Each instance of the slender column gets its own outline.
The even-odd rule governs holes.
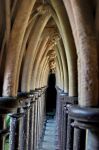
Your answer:
[[[20,114],[17,113],[15,114],[10,115],[10,130],[9,143],[9,148],[10,150],[14,150],[19,149],[19,128],[20,118],[24,115],[20,113]]]
[[[39,117],[40,113],[40,106],[39,108],[40,102],[40,96],[38,97],[37,108],[37,143],[36,141],[37,148],[38,150],[39,137],[39,131],[40,119],[40,115]]]
[[[57,103],[56,111],[57,109],[56,116],[58,129],[58,146],[57,146],[60,150],[61,148],[61,123],[60,125],[61,119],[61,113],[62,109],[61,102],[62,95],[61,97],[62,91],[58,90]]]
[[[56,115],[57,115],[58,129],[58,148],[64,150],[66,145],[66,137],[65,139],[66,135],[66,131],[67,133],[66,127],[66,123],[68,123],[64,121],[66,121],[66,110],[64,110],[64,108],[66,105],[65,98],[67,94],[68,93],[64,93],[61,91],[59,92],[58,93],[57,108],[56,107],[57,110]]]
[[[6,149],[4,148],[5,144],[5,139],[6,133],[7,135],[9,131],[6,127],[5,122],[5,118],[6,114],[8,114],[16,111],[18,106],[19,102],[17,98],[18,97],[0,97],[0,149],[2,150]]]
[[[32,99],[30,103],[30,117],[29,115],[30,119],[29,122],[30,126],[29,131],[29,142],[28,147],[29,145],[28,150],[33,150],[33,139],[34,125],[34,105],[35,101],[34,96],[33,94],[32,96],[31,100]]]
[[[32,109],[32,122],[31,135],[31,150],[33,150],[34,138],[34,129],[35,125],[34,127],[35,121],[34,122],[35,118],[34,117],[35,113],[34,115],[35,111],[35,107],[34,109],[35,105],[35,101],[34,101]]]
[[[63,105],[62,103],[63,106],[62,107],[63,115],[62,113],[63,119],[63,124],[62,122],[63,126],[62,124],[63,128],[63,131],[62,136],[63,134],[62,139],[62,145],[63,143],[62,149],[65,150],[66,148],[67,132],[67,128],[68,120],[68,112],[67,103],[68,105],[67,101],[68,93],[64,93]]]
[[[42,91],[40,104],[41,105],[40,108],[41,106],[41,111],[40,116],[41,120],[40,131],[40,137],[42,137],[44,125],[45,119],[45,97],[43,92]]]
[[[85,131],[78,128],[74,128],[74,137],[73,150],[84,150],[85,148],[85,138],[86,137],[85,133],[86,135]]]
[[[61,97],[60,102],[60,117],[59,115],[60,119],[59,122],[60,134],[59,132],[60,140],[60,147],[62,150],[62,144],[63,146],[62,139],[62,128],[63,130],[62,125],[62,116],[63,118],[62,113],[62,107],[63,95],[61,93],[61,95],[60,99]],[[61,121],[61,125],[60,123]]]
[[[36,99],[35,106],[35,121],[34,134],[34,150],[38,149],[37,148],[37,131],[38,117],[38,92],[35,92],[35,101]]]
[[[68,115],[66,111],[67,111],[66,106],[64,106],[64,117],[63,115],[64,119],[63,126],[64,127],[64,131],[63,144],[63,150],[66,150],[66,145],[67,133],[67,125]]]
[[[35,119],[35,149],[34,150],[38,149],[37,148],[37,132],[38,120],[38,99],[36,102],[36,106]]]
[[[39,101],[39,106],[38,104],[39,109],[37,110],[39,110],[38,119],[38,145],[39,147],[40,139],[40,135],[41,129],[41,125],[42,119],[41,121],[42,117],[41,114],[42,116],[41,112],[42,114],[41,109],[41,104],[42,100],[41,96],[41,92],[40,90]]]
[[[39,138],[40,140],[41,135],[42,125],[42,117],[43,119],[42,114],[42,101],[43,103],[42,99],[42,95],[41,94],[40,103],[40,114],[39,112],[40,118],[39,116],[40,120],[39,131]],[[39,142],[40,142],[41,141],[39,141]]]
[[[87,134],[88,137],[86,146],[86,150],[99,150],[99,129],[98,128],[96,129],[88,129],[88,136]]]
[[[41,122],[40,111],[41,107],[40,109],[41,97],[41,90],[38,90],[38,102],[37,109],[38,107],[37,116],[37,150],[40,142],[40,126]]]
[[[35,150],[35,134],[36,122],[35,124],[36,118],[36,100],[35,98],[34,109],[34,120],[33,127],[34,125],[33,134],[33,150]]]
[[[0,115],[0,149],[3,150],[4,150],[5,137],[6,133],[4,129],[5,127],[5,116],[4,115]]]
[[[2,115],[0,115],[0,123],[1,121],[0,126],[0,131],[4,130],[3,129],[4,124],[3,126],[4,123],[4,119]],[[4,141],[3,143],[3,138],[0,134],[0,146],[1,150],[3,150],[3,149]]]
[[[64,133],[65,135],[64,126],[64,120],[65,122],[64,113],[64,96],[63,96],[61,104],[62,106],[62,110],[61,114],[62,112],[61,117],[62,118],[61,121],[62,121],[61,124],[61,148],[64,150]]]
[[[32,149],[31,148],[31,143],[32,145],[31,141],[32,139],[31,138],[32,126],[32,113],[31,115],[32,109],[32,103],[30,103],[30,108],[29,121],[29,133],[28,144],[29,142],[28,146],[28,150]]]
[[[63,125],[65,132],[64,130],[63,143],[63,149],[68,150],[72,150],[73,148],[73,138],[74,130],[72,126],[71,127],[71,123],[74,121],[68,116],[68,111],[69,107],[70,107],[75,104],[77,104],[77,100],[78,102],[77,97],[72,97],[68,96],[67,92],[64,96],[64,100],[65,98],[64,103],[64,124],[63,122],[64,126]]]
[[[73,148],[73,127],[72,129],[71,124],[73,121],[69,116],[68,118],[67,131],[67,142],[66,146],[67,150],[72,150]]]
[[[41,127],[40,131],[41,129],[40,136],[41,138],[42,135],[44,126],[45,118],[45,96],[43,92],[42,91],[41,100]]]
[[[24,117],[22,119],[20,130],[20,149],[23,150],[28,150],[28,146],[29,142],[28,144],[29,138],[29,119],[30,109],[30,105],[26,105],[26,106],[22,108],[23,114],[24,112]]]
[[[75,120],[74,123],[74,127],[78,128],[83,131],[82,129],[86,130],[87,134],[86,139],[86,148],[85,145],[85,140],[84,142],[85,138],[84,135],[86,134],[81,134],[81,130],[80,133],[79,135],[82,137],[80,137],[78,136],[77,131],[78,130],[76,130],[74,138],[76,138],[73,140],[77,142],[73,143],[75,144],[75,146],[73,150],[75,150],[76,147],[76,150],[98,150],[99,148],[99,127],[98,129],[99,125],[99,108],[86,108],[77,106],[73,106],[69,108],[69,115],[71,118]],[[81,148],[81,149],[79,148],[80,146]]]

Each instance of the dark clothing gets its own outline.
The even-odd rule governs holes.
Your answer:
[[[51,112],[55,110],[56,108],[56,100],[57,92],[55,87],[48,87],[46,91],[46,112]]]
[[[46,103],[46,113],[51,112],[55,112],[56,106],[56,100],[57,92],[55,86],[56,82],[56,78],[54,73],[50,73],[52,74],[49,74],[48,83],[48,89],[47,87],[45,95]]]

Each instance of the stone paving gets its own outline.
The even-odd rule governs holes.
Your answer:
[[[58,150],[57,145],[57,128],[56,121],[55,117],[47,117],[47,120],[45,125],[45,129],[44,136],[42,140],[41,147],[39,150]]]

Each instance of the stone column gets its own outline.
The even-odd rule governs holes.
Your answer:
[[[28,103],[29,104],[25,104],[27,105],[22,108],[22,113],[24,113],[24,116],[23,116],[20,128],[20,146],[21,150],[28,150],[29,138],[29,122],[30,108],[30,104]]]
[[[97,108],[85,108],[77,106],[73,106],[69,108],[69,115],[74,121],[74,127],[79,128],[81,130],[79,136],[78,135],[77,131],[75,132],[74,141],[75,146],[73,147],[74,149],[72,150],[98,150],[99,148],[99,128],[98,130],[99,122],[99,109]],[[85,142],[85,134],[81,134],[82,129],[86,131],[86,136],[88,136],[88,139],[87,137]],[[85,143],[86,141],[86,145]]]
[[[19,129],[20,119],[22,119],[23,115],[22,113],[18,113],[14,114],[11,114],[10,117],[10,129],[9,142],[9,148],[10,150],[14,150],[19,149]]]
[[[35,101],[36,99],[35,106],[35,120],[34,133],[34,150],[38,149],[37,148],[37,133],[38,119],[38,92],[35,92]]]
[[[0,146],[1,150],[4,150],[5,138],[5,134],[3,134],[3,132],[5,128],[5,115],[0,114]]]
[[[4,150],[5,142],[5,138],[6,136],[9,132],[8,128],[6,128],[5,120],[5,116],[10,113],[15,113],[19,104],[19,102],[17,98],[18,97],[0,97],[0,123],[1,121],[0,126],[0,146],[1,150]]]

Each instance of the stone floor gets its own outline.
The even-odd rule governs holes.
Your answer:
[[[41,145],[39,149],[40,150],[58,150],[57,145],[57,130],[56,121],[55,117],[49,116],[47,116],[47,119],[45,124],[45,128],[44,135],[42,140]]]

